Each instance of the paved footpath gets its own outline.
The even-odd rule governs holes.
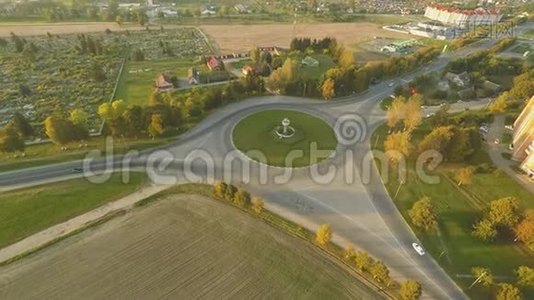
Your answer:
[[[90,223],[98,220],[110,213],[125,209],[131,208],[137,202],[160,192],[169,187],[168,185],[152,185],[143,188],[118,200],[103,205],[93,210],[64,222],[48,228],[42,231],[32,235],[16,243],[0,249],[0,262],[3,262],[36,249],[83,227]]]

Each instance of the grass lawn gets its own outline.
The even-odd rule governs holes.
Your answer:
[[[57,163],[72,160],[81,159],[90,151],[95,149],[100,150],[105,154],[106,150],[106,141],[105,137],[100,136],[91,138],[87,141],[73,143],[65,146],[70,150],[65,151],[61,151],[60,147],[52,143],[37,144],[26,147],[25,152],[26,156],[22,157],[19,155],[0,153],[0,172],[10,171],[11,170],[39,166],[53,163]],[[113,146],[113,153],[118,154],[125,153],[131,150],[141,150],[166,144],[174,140],[174,137],[151,140],[150,138],[138,139],[115,139]],[[87,147],[80,148],[80,144],[87,144]]]
[[[154,80],[159,73],[166,73],[170,76],[187,77],[188,68],[197,67],[203,71],[204,65],[199,64],[196,58],[185,58],[181,59],[175,58],[171,59],[157,60],[136,62],[130,61],[126,64],[119,82],[116,94],[114,99],[122,99],[131,105],[137,104],[142,106],[146,105],[153,90]]]
[[[315,67],[301,65],[299,69],[299,73],[301,74],[303,78],[316,79],[321,79],[324,73],[335,65],[335,64],[330,56],[322,54],[315,54],[310,56],[315,59],[319,62],[319,65]]]
[[[285,159],[288,154],[293,150],[303,150],[303,156],[293,161],[293,167],[300,167],[309,165],[314,162],[310,160],[310,147],[313,142],[317,143],[317,149],[322,150],[328,150],[328,154],[335,150],[337,142],[334,132],[328,124],[319,118],[300,112],[288,110],[269,110],[253,114],[246,117],[237,124],[233,132],[233,141],[236,147],[244,152],[255,150],[261,151],[266,157],[266,163],[276,166],[286,166]],[[281,139],[276,135],[274,131],[277,126],[281,126],[281,121],[286,117],[291,121],[290,125],[295,129],[295,133],[293,137],[286,139]],[[319,157],[319,161],[327,157]],[[260,158],[253,158],[257,160]]]
[[[255,63],[252,60],[247,58],[248,59],[244,59],[231,63],[231,66],[235,69],[240,69],[244,67],[246,65],[252,65]]]
[[[438,211],[439,220],[439,233],[426,233],[413,228],[429,253],[437,260],[442,251],[447,251],[438,261],[454,280],[474,299],[490,299],[490,290],[476,286],[470,290],[465,289],[473,282],[472,278],[457,278],[456,274],[470,274],[470,269],[475,266],[481,266],[489,268],[495,276],[503,276],[514,282],[514,270],[521,265],[532,266],[532,254],[518,244],[514,244],[511,237],[500,236],[494,243],[485,243],[472,236],[472,226],[481,216],[490,201],[509,196],[513,196],[517,198],[523,208],[534,208],[531,194],[523,188],[511,178],[501,172],[474,173],[472,185],[458,187],[452,178],[451,171],[463,165],[442,164],[435,174],[440,176],[440,183],[431,185],[421,182],[416,175],[413,166],[409,164],[409,170],[406,183],[401,188],[395,200],[395,204],[405,219],[409,220],[408,211],[417,200],[424,196],[428,196]],[[472,160],[478,164],[483,163],[493,166],[485,150],[480,150]],[[375,133],[374,141],[378,135],[377,149],[382,149],[383,142],[388,128],[384,124]],[[394,195],[399,186],[398,180],[392,178],[385,186],[391,195]],[[523,291],[526,296],[534,296],[531,291]],[[421,133],[413,135],[420,138]]]
[[[532,49],[530,45],[526,43],[522,43],[514,47],[511,51],[515,53],[522,54],[523,54],[527,51],[532,51]]]
[[[379,105],[382,110],[387,111],[391,105],[394,99],[394,98],[388,96],[381,101]]]
[[[531,29],[527,31],[522,34],[522,36],[529,37],[534,37],[534,29]]]
[[[146,174],[132,172],[129,183],[122,183],[121,174],[114,174],[107,183],[96,185],[89,182],[83,178],[8,192],[0,194],[0,248],[18,241],[28,236],[91,210],[103,204],[117,199],[138,189],[146,181]]]

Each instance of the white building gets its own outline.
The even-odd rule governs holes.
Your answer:
[[[501,21],[502,15],[499,10],[479,8],[472,10],[464,10],[441,5],[430,5],[426,7],[425,14],[427,18],[441,22],[444,24],[462,27],[485,24],[495,24]]]

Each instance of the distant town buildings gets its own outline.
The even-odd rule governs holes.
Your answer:
[[[528,101],[526,106],[514,123],[513,127],[512,154],[512,159],[515,160],[520,161],[520,168],[527,173],[529,177],[534,178],[534,96]]]
[[[427,5],[424,16],[432,20],[438,21],[444,24],[453,26],[462,27],[485,24],[493,24],[497,23],[502,19],[502,15],[498,9],[489,9],[479,8],[472,10],[459,9],[443,5]]]

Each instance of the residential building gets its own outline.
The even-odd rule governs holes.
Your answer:
[[[527,103],[527,104],[519,116],[514,123],[513,127],[512,154],[512,159],[520,161],[520,168],[527,173],[530,177],[534,178],[534,95]]]
[[[217,57],[213,56],[209,58],[207,62],[207,65],[210,70],[219,70],[223,69],[223,63],[221,59]]]
[[[503,16],[499,10],[495,9],[489,9],[479,8],[472,10],[459,9],[443,5],[436,4],[434,5],[427,5],[425,12],[425,17],[442,23],[448,25],[456,26],[461,28],[475,25],[488,24],[495,24],[499,22]]]

